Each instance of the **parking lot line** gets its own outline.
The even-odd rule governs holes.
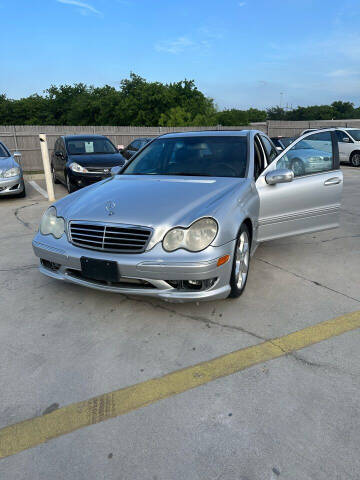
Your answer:
[[[46,191],[41,187],[33,180],[28,180],[28,183],[42,195],[47,199],[48,199],[48,195]]]
[[[218,379],[241,371],[257,364],[268,361],[353,330],[360,328],[360,310],[303,329],[296,332],[249,347],[168,374],[162,377],[156,378],[83,401],[66,406],[47,414],[8,426],[0,430],[0,458],[10,456],[81,428],[95,424],[130,412]]]

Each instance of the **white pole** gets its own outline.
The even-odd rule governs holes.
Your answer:
[[[47,141],[46,134],[39,134],[40,145],[42,157],[45,176],[46,185],[48,196],[50,203],[55,201],[54,189],[51,170],[49,157]]]

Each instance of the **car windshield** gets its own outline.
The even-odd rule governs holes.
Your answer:
[[[0,143],[0,157],[9,157],[10,155],[6,148]]]
[[[194,136],[192,137],[178,137],[170,138],[162,137],[149,144],[128,166],[122,174],[129,175],[168,175],[191,176],[236,177],[245,178],[247,166],[247,139],[243,136]]]
[[[358,130],[347,130],[347,133],[356,141],[360,141],[360,129]]]
[[[101,138],[83,137],[81,138],[67,139],[66,142],[67,150],[68,154],[73,155],[105,154],[111,154],[118,153],[118,151],[112,143],[106,138]]]

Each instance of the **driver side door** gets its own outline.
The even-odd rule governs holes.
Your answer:
[[[294,235],[335,228],[339,226],[339,218],[343,181],[343,177],[339,164],[339,156],[335,134],[332,130],[304,135],[282,152],[262,173],[256,181],[256,185],[260,201],[257,241],[264,241]],[[285,183],[268,184],[266,180],[267,174],[278,169],[287,169],[293,171],[293,180]]]

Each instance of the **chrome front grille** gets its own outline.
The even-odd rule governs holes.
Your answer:
[[[82,248],[112,252],[123,253],[140,253],[144,252],[149,242],[152,233],[152,229],[146,227],[104,223],[106,224],[96,223],[92,223],[76,221],[69,222],[69,239],[71,243]]]

